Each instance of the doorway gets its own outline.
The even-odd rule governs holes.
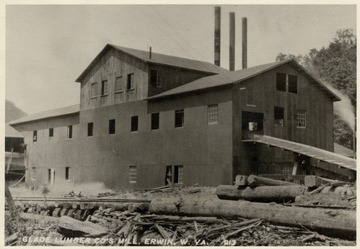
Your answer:
[[[251,138],[255,134],[263,134],[263,128],[264,114],[262,113],[252,112],[242,111],[242,135],[243,133],[242,139],[247,139]]]

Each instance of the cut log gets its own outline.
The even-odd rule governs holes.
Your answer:
[[[354,239],[356,235],[356,211],[348,210],[339,210],[295,207],[289,207],[272,203],[268,204],[244,201],[231,201],[201,198],[186,198],[182,197],[181,201],[177,197],[171,198],[156,198],[151,201],[150,208],[150,212],[157,214],[186,215],[209,216],[234,217],[253,218],[260,218],[265,219],[271,222],[291,226],[303,226],[308,228],[314,230],[337,237],[341,237]],[[177,206],[173,203],[179,203],[182,204]]]
[[[283,202],[294,201],[297,196],[302,195],[306,192],[307,188],[304,186],[299,185],[283,186],[262,186],[254,188],[247,187],[238,189],[238,186],[224,185],[219,185],[216,190],[216,194],[219,199],[232,200],[238,200],[242,199],[251,201],[268,202],[278,202],[282,203]]]
[[[347,184],[349,184],[343,181],[334,180],[317,176],[313,175],[307,175],[306,177],[305,175],[304,182],[305,186],[310,187],[318,187],[325,184],[329,184],[332,186],[342,186]]]
[[[238,186],[248,186],[248,176],[242,175],[237,175],[235,179],[235,184],[233,185]]]
[[[58,225],[60,229],[60,233],[69,237],[88,236],[101,236],[107,234],[108,230],[103,226],[90,222],[82,222],[67,216],[63,216],[59,219],[59,223]]]
[[[256,186],[282,186],[297,185],[297,184],[289,182],[284,181],[276,180],[269,178],[252,175],[251,174],[248,178],[248,182],[249,186],[255,187]]]

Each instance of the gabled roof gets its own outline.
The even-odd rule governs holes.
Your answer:
[[[13,125],[17,125],[17,124],[29,122],[37,120],[44,119],[52,117],[68,115],[72,114],[79,113],[80,109],[79,103],[75,105],[69,106],[61,108],[51,110],[31,115],[12,121],[8,124]]]
[[[18,131],[12,127],[8,124],[5,124],[5,137],[8,138],[23,138],[24,136]]]
[[[334,101],[342,100],[322,83],[307,71],[293,59],[289,59],[283,61],[270,63],[257,66],[240,70],[234,71],[229,71],[224,73],[211,76],[204,77],[189,83],[172,89],[148,98],[149,99],[156,99],[184,93],[196,91],[210,88],[215,87],[238,83],[266,72],[282,65],[289,63],[291,63],[297,67],[301,70],[312,79],[315,81],[318,86],[322,88],[325,92],[329,94]]]
[[[173,56],[151,52],[151,59],[148,51],[146,51],[135,49],[118,46],[110,44],[107,44],[104,48],[81,74],[76,80],[76,82],[81,82],[82,80],[93,67],[100,59],[105,53],[111,49],[117,50],[139,59],[146,63],[150,63],[170,66],[198,71],[207,73],[211,74],[215,74],[227,72],[228,70],[207,62],[189,59]]]

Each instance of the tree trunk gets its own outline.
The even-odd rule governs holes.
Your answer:
[[[232,200],[237,200],[242,199],[251,201],[268,202],[286,202],[295,200],[296,196],[304,194],[307,189],[305,186],[298,185],[284,186],[262,186],[254,188],[247,187],[238,189],[236,186],[226,185],[219,185],[216,190],[216,194],[219,199]]]
[[[313,208],[290,207],[272,203],[268,204],[244,201],[230,201],[201,198],[174,198],[156,198],[151,201],[150,208],[150,212],[157,214],[188,215],[197,216],[211,216],[232,217],[255,218],[260,218],[265,219],[271,222],[291,226],[297,226],[301,225],[310,229],[319,231],[326,234],[337,237],[341,237],[354,239],[356,235],[356,211],[346,210],[319,209]]]

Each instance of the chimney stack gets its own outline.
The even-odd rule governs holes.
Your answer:
[[[242,68],[245,69],[247,68],[247,18],[242,18]]]
[[[150,45],[149,52],[149,59],[153,58],[152,57],[152,47]]]
[[[220,50],[221,42],[220,44],[221,30],[221,8],[218,6],[216,6],[215,9],[215,20],[214,39],[214,64],[218,66],[220,66]]]
[[[234,71],[235,69],[235,14],[234,12],[230,12],[229,15],[230,20],[229,29],[229,36],[230,34],[229,41],[229,69],[230,71]]]

